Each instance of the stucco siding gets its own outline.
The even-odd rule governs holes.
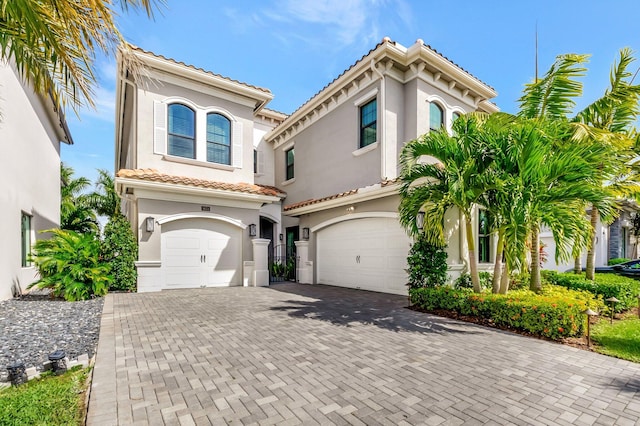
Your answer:
[[[31,216],[31,241],[47,237],[38,231],[57,227],[59,223],[60,189],[60,148],[59,135],[42,100],[27,87],[23,86],[12,68],[0,61],[0,139],[3,143],[4,152],[0,164],[0,204],[2,208],[0,224],[0,300],[12,297],[12,287],[17,286],[23,291],[35,279],[35,269],[31,267],[21,268],[21,217],[23,212]]]

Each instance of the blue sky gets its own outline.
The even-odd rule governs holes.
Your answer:
[[[138,13],[123,14],[118,22],[127,40],[144,49],[242,81],[270,89],[275,98],[267,107],[289,114],[372,48],[385,36],[407,47],[420,39],[497,90],[499,96],[494,100],[503,111],[515,112],[523,85],[534,78],[534,45],[536,24],[538,29],[540,74],[547,69],[557,55],[565,53],[591,53],[583,98],[576,108],[584,106],[601,95],[607,87],[610,68],[622,47],[631,47],[637,54],[640,50],[640,32],[637,20],[640,15],[640,3],[636,0],[531,1],[519,0],[482,1],[334,0],[168,0],[153,21]],[[116,69],[114,58],[99,58],[97,72],[100,84],[96,91],[96,110],[82,109],[77,117],[71,111],[66,115],[76,144],[62,147],[62,160],[75,169],[77,175],[95,179],[97,167],[114,171],[114,89]],[[632,68],[640,66],[640,59]]]

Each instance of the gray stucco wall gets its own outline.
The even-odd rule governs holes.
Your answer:
[[[0,301],[12,297],[12,286],[18,286],[24,291],[29,284],[35,280],[35,269],[31,267],[21,268],[21,217],[23,212],[32,216],[31,240],[46,238],[39,231],[57,227],[59,223],[60,193],[60,135],[53,125],[46,106],[30,89],[23,86],[12,69],[0,61],[0,139],[4,150],[0,162],[0,236]]]

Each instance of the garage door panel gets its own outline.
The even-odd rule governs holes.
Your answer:
[[[199,249],[201,242],[200,237],[196,235],[191,236],[183,235],[167,235],[166,241],[165,245],[166,249],[175,250],[180,250],[184,249],[188,250]]]
[[[344,221],[330,226],[317,232],[317,241],[318,283],[407,295],[406,259],[410,246],[410,240],[395,218],[364,218]]]

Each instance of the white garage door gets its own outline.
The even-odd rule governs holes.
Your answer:
[[[407,295],[407,257],[411,241],[395,218],[365,218],[341,222],[320,230],[317,235],[318,283],[403,295]]]
[[[242,281],[241,272],[242,249],[241,242],[242,232],[239,228],[224,222],[206,219],[186,219],[162,224],[162,265],[166,288],[191,288],[240,285]]]

